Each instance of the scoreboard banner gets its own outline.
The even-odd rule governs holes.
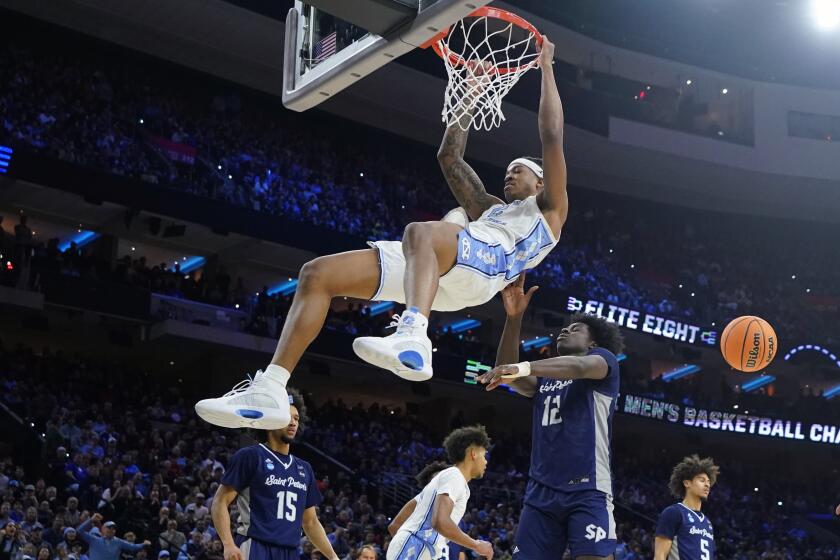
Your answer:
[[[783,440],[792,440],[831,445],[840,445],[840,425],[815,423],[732,412],[683,405],[649,397],[630,394],[620,394],[616,407],[616,413],[647,418],[665,423],[679,425],[707,431],[759,436]],[[476,360],[467,360],[461,380],[464,384],[477,385],[477,377],[491,370],[492,366]],[[516,393],[508,385],[502,385],[499,389],[506,389],[512,393]]]
[[[620,413],[652,419],[708,431],[721,432],[760,436],[779,439],[804,441],[821,444],[840,445],[840,426],[792,420],[786,420],[756,415],[735,413],[683,405],[646,397],[623,393],[619,398],[616,411]]]
[[[660,337],[687,343],[705,346],[715,346],[717,342],[717,334],[715,330],[624,307],[611,303],[590,299],[582,299],[572,296],[568,296],[566,310],[572,312],[581,312],[599,316],[617,324],[621,327],[646,333]]]

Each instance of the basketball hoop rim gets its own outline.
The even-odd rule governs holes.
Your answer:
[[[512,12],[494,7],[482,6],[464,17],[489,17],[502,20],[515,25],[531,33],[534,38],[537,47],[541,48],[543,41],[542,35],[536,27],[524,18]],[[450,32],[452,24],[444,29],[421,46],[423,49],[431,46],[435,53],[442,59],[446,56],[441,48],[440,43]],[[494,68],[493,70],[501,74],[523,71],[534,67],[538,63],[536,59],[526,65],[506,68]],[[460,55],[449,53],[449,58],[453,64],[462,65],[466,62]]]

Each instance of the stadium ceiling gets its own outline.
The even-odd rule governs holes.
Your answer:
[[[625,0],[506,0],[515,9],[531,13],[608,44],[753,80],[784,83],[810,87],[840,89],[840,25],[815,12],[815,0],[759,0],[676,2],[672,0],[648,0],[633,3],[632,10]],[[225,0],[270,18],[282,20],[294,0]],[[822,4],[830,4],[832,0],[823,0]]]
[[[66,0],[62,2],[32,2],[28,0],[1,0],[4,7],[265,92],[281,95],[284,24],[279,20],[221,0],[183,0],[174,4],[168,0]],[[606,138],[567,125],[566,140],[569,175],[574,185],[701,209],[776,216],[840,223],[840,199],[835,182],[822,180],[753,172],[610,142]],[[439,120],[444,80],[404,64],[391,63],[321,106],[324,111],[433,145],[439,143],[443,128]],[[526,109],[509,103],[506,113],[508,120],[502,133],[472,135],[468,156],[494,165],[522,153],[539,153],[535,106]],[[560,32],[558,27],[544,29],[548,34]],[[495,2],[498,7],[512,8],[511,4]]]
[[[552,2],[541,0],[508,0],[511,4],[598,40],[615,46],[758,81],[775,82],[818,88],[840,89],[840,26],[831,27],[826,15],[819,14],[814,0],[704,0],[700,1],[646,0],[632,3],[632,7],[624,0],[567,0]]]

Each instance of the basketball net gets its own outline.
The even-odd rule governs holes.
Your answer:
[[[466,132],[471,128],[489,130],[501,125],[505,118],[502,107],[502,100],[525,72],[537,66],[542,37],[532,25],[517,15],[497,9],[483,8],[456,23],[432,46],[444,61],[448,77],[441,120],[448,126],[457,125]]]

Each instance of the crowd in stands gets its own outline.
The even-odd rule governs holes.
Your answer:
[[[169,296],[239,309],[239,323],[230,327],[255,335],[277,338],[291,304],[293,294],[269,294],[265,286],[256,288],[241,277],[234,279],[222,264],[210,276],[197,270],[183,275],[178,264],[161,263],[150,267],[144,257],[123,256],[112,262],[102,258],[95,243],[80,249],[73,242],[62,252],[58,239],[49,239],[46,243],[30,242],[32,249],[27,266],[17,266],[12,271],[0,266],[0,285],[18,285],[22,275],[29,282],[28,287],[39,290],[46,274],[59,274],[95,282],[114,283]],[[768,396],[766,392],[738,393],[725,383],[713,390],[691,377],[669,383],[663,382],[661,378],[651,379],[647,362],[640,355],[624,364],[623,391],[689,405],[728,410],[734,405],[777,417],[823,422],[837,417],[838,412],[833,403],[807,387],[798,398]],[[441,352],[491,363],[495,361],[495,341],[489,339],[486,326],[456,334],[443,327],[441,316],[433,316],[430,334],[436,348]],[[350,300],[335,302],[326,318],[325,329],[354,336],[387,333],[391,319],[390,312],[372,316],[362,302]],[[521,351],[524,359],[541,359],[551,355],[552,345]],[[20,245],[10,241],[0,254],[18,255],[17,263],[22,262]],[[155,319],[185,319],[168,307],[161,307]],[[22,238],[31,239],[31,233],[22,214],[16,229]]]
[[[129,53],[109,54],[88,44],[71,49],[32,45],[10,32],[0,57],[0,80],[7,85],[0,94],[1,139],[31,148],[53,157],[318,225],[331,230],[364,238],[398,238],[408,220],[437,218],[454,205],[433,158],[433,150],[357,127],[338,126],[318,115],[301,116],[277,109],[275,102],[208,78],[183,78],[183,71]],[[571,214],[560,245],[533,274],[532,281],[579,295],[709,326],[748,312],[767,316],[785,342],[814,342],[814,331],[820,329],[822,343],[829,346],[840,338],[829,326],[837,311],[840,262],[830,257],[825,232],[814,226],[754,220],[746,236],[743,220],[716,215],[713,228],[705,214],[591,194],[574,192]],[[493,175],[501,181],[502,169],[479,167],[493,191]],[[777,267],[779,254],[785,254],[785,267]],[[132,64],[122,64],[118,57],[132,57]]]
[[[92,551],[98,537],[112,530],[126,542],[121,556],[124,560],[154,558],[222,560],[222,548],[209,519],[209,507],[231,452],[254,441],[234,432],[211,427],[195,418],[189,402],[177,388],[159,384],[154,378],[119,367],[45,351],[39,355],[26,348],[0,348],[1,403],[34,427],[31,432],[20,426],[22,438],[32,438],[42,432],[41,458],[27,457],[4,440],[0,454],[0,555],[3,560],[100,560]],[[442,439],[423,419],[402,410],[373,405],[349,407],[340,400],[316,403],[311,395],[302,439],[354,471],[350,473],[326,461],[314,462],[324,500],[318,513],[340,558],[351,559],[362,546],[372,546],[380,560],[388,543],[387,522],[401,505],[383,496],[388,474],[409,477],[430,461],[443,458]],[[719,556],[735,560],[839,560],[840,546],[818,543],[796,517],[805,512],[829,512],[838,489],[836,480],[788,480],[741,460],[724,463],[719,483],[714,487],[707,511],[714,524]],[[472,499],[462,524],[466,532],[494,543],[497,558],[510,559],[528,464],[529,445],[526,434],[495,436],[487,477],[473,483]],[[651,558],[654,520],[659,511],[674,500],[665,493],[669,464],[648,459],[637,444],[628,453],[618,441],[614,446],[615,495],[620,539],[617,560]],[[320,560],[319,554],[304,537],[299,550],[301,560]],[[464,423],[459,414],[452,422],[453,426]]]

